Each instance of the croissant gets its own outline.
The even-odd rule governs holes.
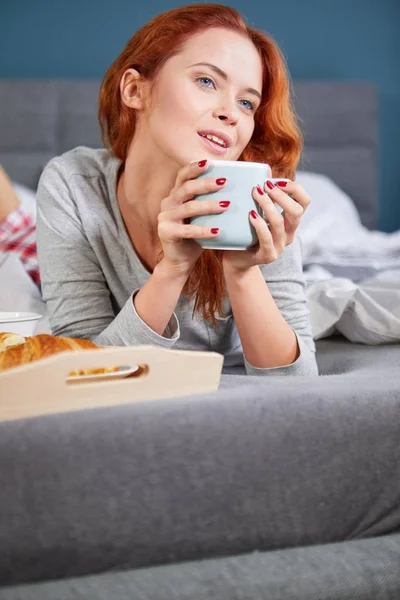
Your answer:
[[[73,351],[89,349],[99,349],[101,348],[89,340],[42,334],[25,338],[13,333],[0,333],[0,371],[32,362],[54,354],[66,351]],[[107,373],[117,371],[117,366],[108,368],[71,371],[70,376]]]
[[[4,332],[0,332],[0,353],[8,347],[14,346],[25,343],[25,338],[18,334],[14,333]]]

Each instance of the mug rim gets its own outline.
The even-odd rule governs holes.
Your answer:
[[[269,164],[265,163],[256,162],[242,161],[217,160],[211,159],[206,161],[208,162],[207,163],[212,166],[229,166],[252,167],[258,167],[269,168]]]

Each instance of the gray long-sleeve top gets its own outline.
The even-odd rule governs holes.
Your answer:
[[[106,150],[78,147],[50,161],[42,173],[37,192],[38,211],[37,232],[38,254],[43,298],[46,302],[53,334],[90,339],[100,345],[137,345],[144,344],[188,350],[212,350],[225,355],[224,366],[245,365],[248,375],[318,375],[302,270],[300,241],[296,238],[274,262],[260,267],[273,297],[284,318],[294,331],[299,342],[300,356],[292,365],[262,369],[253,367],[245,360],[239,335],[228,298],[225,304],[225,318],[217,317],[217,327],[205,321],[197,313],[193,316],[193,301],[182,295],[163,335],[157,335],[137,314],[132,298],[150,276],[135,251],[125,227],[119,208],[116,195],[117,176],[120,162]]]

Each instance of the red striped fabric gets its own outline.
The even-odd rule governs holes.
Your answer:
[[[7,216],[8,217],[0,222],[0,252],[7,252],[15,254],[23,264],[26,270],[36,285],[40,285],[40,276],[37,256],[36,237],[36,228],[34,220],[31,214],[25,212],[21,206]]]

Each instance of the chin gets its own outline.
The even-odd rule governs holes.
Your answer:
[[[187,164],[190,162],[196,162],[205,159],[212,161],[234,161],[238,159],[231,154],[233,153],[228,152],[222,155],[213,153],[214,152],[200,151],[196,150],[189,154],[185,164]]]
[[[176,149],[171,149],[170,158],[179,165],[179,168],[184,166],[192,162],[197,162],[205,159],[210,160],[217,160],[221,161],[225,160],[234,161],[238,160],[241,153],[233,152],[231,147],[225,154],[218,154],[211,151],[207,151],[207,148],[201,148],[197,147],[189,149],[184,148]]]

